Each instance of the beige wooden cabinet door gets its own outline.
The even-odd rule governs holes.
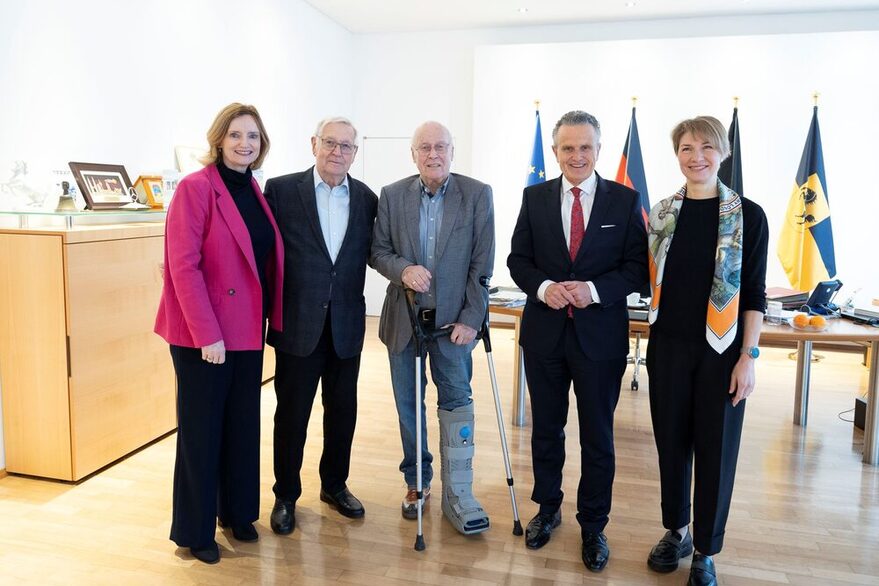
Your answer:
[[[79,479],[172,430],[176,427],[174,376],[168,346],[152,331],[161,290],[159,264],[163,256],[163,238],[159,236],[65,244],[68,330],[70,338],[70,422],[73,441],[73,478]]]

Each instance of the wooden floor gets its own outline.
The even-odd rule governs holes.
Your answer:
[[[474,352],[477,417],[476,493],[491,515],[492,529],[481,536],[462,537],[442,518],[438,500],[426,509],[426,552],[413,551],[415,524],[400,518],[399,503],[405,489],[397,468],[401,453],[384,347],[377,341],[375,320],[370,320],[361,378],[359,420],[349,487],[366,504],[366,520],[345,520],[319,501],[317,471],[322,432],[319,400],[309,429],[302,497],[297,506],[297,529],[290,537],[276,537],[267,526],[272,503],[272,417],[275,401],[270,384],[265,388],[262,401],[261,510],[259,543],[242,544],[219,532],[222,561],[216,566],[203,565],[168,540],[175,439],[173,434],[75,486],[14,476],[0,479],[0,583],[55,584],[371,584],[685,584],[689,562],[670,575],[653,574],[644,563],[650,547],[661,535],[657,466],[650,421],[646,378],[639,392],[629,392],[629,367],[616,414],[617,472],[611,521],[606,531],[613,557],[603,574],[589,574],[580,561],[580,543],[573,502],[578,478],[575,416],[569,426],[563,522],[548,545],[539,551],[526,550],[522,538],[511,535],[511,514],[484,355],[480,347]],[[814,366],[808,429],[792,425],[794,368],[785,351],[768,349],[758,362],[758,391],[749,399],[736,488],[724,551],[715,557],[722,585],[791,584],[800,585],[879,584],[879,469],[861,464],[862,433],[837,417],[866,386],[866,372],[857,354],[827,353],[824,361]],[[512,428],[507,425],[523,525],[532,517],[529,428]],[[510,420],[512,331],[495,330],[494,345],[505,415]],[[436,418],[430,416],[431,445],[437,441]]]

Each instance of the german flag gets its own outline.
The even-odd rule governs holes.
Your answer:
[[[730,156],[721,163],[718,174],[719,179],[728,187],[733,191],[743,197],[742,160],[741,162],[740,139],[738,116],[738,108],[734,106],[733,117],[729,128],[728,135],[731,151]]]
[[[640,195],[643,219],[646,227],[650,208],[650,204],[646,180],[636,119],[636,109],[633,105],[631,119],[628,133],[615,181],[638,191]]]
[[[779,239],[778,256],[793,288],[799,290],[811,290],[820,282],[833,278],[836,274],[836,269],[829,202],[818,119],[817,104],[813,109],[813,116]]]

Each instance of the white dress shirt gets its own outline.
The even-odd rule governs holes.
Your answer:
[[[570,251],[570,244],[571,218],[574,199],[572,190],[574,186],[563,174],[561,184],[561,217],[566,244]],[[589,220],[594,202],[597,185],[597,177],[594,171],[591,175],[578,186],[581,190],[580,201],[583,213],[583,227],[588,226]],[[545,303],[545,292],[548,287],[556,282],[551,280],[545,280],[540,286],[537,293],[539,299]],[[593,302],[601,303],[595,285],[590,281],[585,282],[590,290]]]

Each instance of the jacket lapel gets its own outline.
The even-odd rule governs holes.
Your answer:
[[[448,184],[442,205],[443,207],[443,216],[437,243],[436,254],[437,259],[441,258],[455,224],[463,200],[463,196],[455,180],[453,175],[450,175]]]
[[[302,178],[302,180],[298,187],[298,196],[308,222],[327,259],[331,260],[321,228],[317,209],[316,196],[314,185],[314,180],[316,171],[313,166]]]
[[[423,261],[421,251],[419,226],[420,216],[421,191],[420,184],[420,178],[416,176],[405,193],[404,198],[406,229],[410,238],[412,248],[415,254],[417,264],[423,265]]]
[[[348,177],[349,195],[349,207],[348,220],[345,233],[337,258],[341,257],[352,237],[352,228],[358,225],[359,218],[362,211],[363,205],[362,190],[360,190],[349,175]]]
[[[544,208],[551,241],[555,243],[553,246],[558,246],[566,257],[564,258],[569,258],[570,252],[565,238],[562,220],[561,201],[561,176],[553,180],[545,183],[546,189],[544,193]]]
[[[208,165],[208,177],[213,189],[217,194],[217,207],[233,238],[246,259],[253,273],[258,277],[258,273],[249,232],[231,195],[223,182],[215,165]]]

